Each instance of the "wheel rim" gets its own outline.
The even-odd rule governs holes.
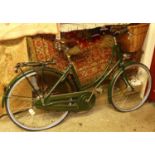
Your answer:
[[[7,110],[10,117],[13,121],[14,123],[23,128],[27,130],[42,130],[47,129],[53,127],[57,125],[62,121],[64,120],[68,113],[68,111],[64,112],[56,112],[43,109],[37,109],[33,103],[34,103],[34,101],[37,97],[38,96],[33,94],[35,93],[32,93],[32,87],[30,86],[25,78],[26,77],[22,77],[13,85],[7,97]],[[32,81],[37,74],[36,72],[31,72],[33,73],[28,74],[27,77],[28,78]],[[51,80],[48,73],[48,82],[46,79],[46,84],[50,82],[51,82]],[[64,89],[68,88],[70,89],[68,84],[66,84],[64,88]],[[57,92],[55,93],[60,93],[66,90],[61,89],[61,92]],[[44,87],[44,94],[46,89],[47,91],[48,89]],[[52,81],[54,82],[52,83],[56,82],[57,76],[56,79]],[[44,77],[45,75],[47,73],[44,73]],[[62,84],[60,87],[62,88]],[[23,91],[23,87],[25,91]],[[37,87],[39,86],[34,86]],[[41,87],[40,85],[39,88]]]
[[[118,73],[113,83],[112,88],[112,102],[116,109],[120,111],[125,111],[123,112],[131,111],[135,110],[142,106],[146,100],[149,94],[151,89],[151,85],[152,81],[151,80],[151,76],[149,71],[146,66],[145,66],[141,64],[132,64],[134,65],[127,66],[124,71],[124,74],[123,71],[122,71]],[[128,77],[127,78],[128,83],[125,82],[124,77]],[[144,90],[146,84],[147,85],[146,88],[145,92]]]

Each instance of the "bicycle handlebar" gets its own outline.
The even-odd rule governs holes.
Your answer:
[[[103,31],[103,33],[112,35],[113,36],[114,36],[126,33],[127,31],[128,33],[128,28],[127,27],[127,26],[120,29],[118,29],[114,27],[105,27],[101,28],[101,31]]]
[[[128,32],[128,28],[126,27],[120,30],[115,31],[114,34],[114,35],[118,35],[123,34],[127,32]]]

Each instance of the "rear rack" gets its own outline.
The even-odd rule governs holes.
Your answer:
[[[56,62],[53,58],[52,60],[46,61],[32,62],[34,61],[30,62],[25,62],[17,63],[17,66],[16,64],[15,68],[24,67],[37,67],[41,66],[52,65],[56,64]]]

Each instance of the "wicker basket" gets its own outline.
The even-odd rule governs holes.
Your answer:
[[[122,35],[117,38],[118,39],[118,43],[120,44],[123,51],[126,52],[135,52],[141,50],[146,34],[149,26],[149,24],[136,24],[132,25],[129,25],[128,28],[128,33]]]

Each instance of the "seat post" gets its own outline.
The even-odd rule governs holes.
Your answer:
[[[67,52],[68,50],[67,48],[64,52],[66,56],[69,63],[70,64],[72,64],[71,55],[70,56]]]
[[[115,46],[116,45],[118,45],[117,41],[116,36],[113,36]]]

